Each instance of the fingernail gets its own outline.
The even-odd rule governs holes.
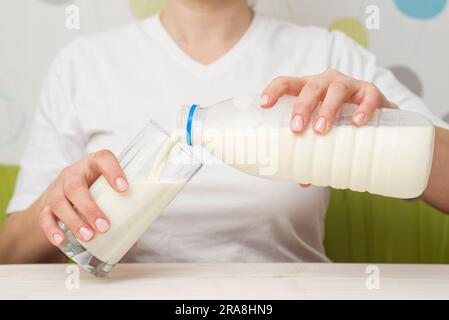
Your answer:
[[[126,180],[124,178],[120,177],[118,178],[117,178],[115,182],[116,182],[116,185],[119,190],[122,191],[122,192],[127,190],[128,188],[128,184]]]
[[[320,117],[316,123],[314,127],[314,130],[320,133],[322,133],[324,131],[326,124],[326,119],[324,117]]]
[[[298,132],[302,130],[304,126],[304,124],[303,117],[300,115],[295,115],[292,120],[291,123],[291,129],[294,131]]]
[[[93,236],[94,235],[92,231],[86,227],[82,227],[78,230],[85,241],[89,241]]]
[[[99,218],[95,220],[95,225],[100,232],[106,232],[109,228],[109,224],[106,220],[102,218]]]
[[[54,234],[53,235],[53,240],[54,244],[58,246],[62,244],[63,240],[63,238],[60,234],[56,233]]]
[[[265,95],[262,96],[260,101],[260,105],[263,106],[267,105],[269,100],[269,96],[265,94]]]
[[[354,116],[354,121],[356,125],[362,125],[365,118],[365,114],[363,113],[359,113]]]

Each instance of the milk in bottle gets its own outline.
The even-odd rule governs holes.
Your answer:
[[[289,181],[305,184],[309,183],[319,186],[329,186],[341,189],[348,188],[355,191],[366,191],[376,194],[400,198],[416,198],[425,190],[432,162],[434,140],[434,127],[428,120],[418,114],[402,110],[380,109],[375,112],[372,119],[364,126],[360,128],[353,125],[351,118],[356,106],[352,105],[344,105],[332,130],[326,135],[318,135],[310,127],[302,134],[292,132],[290,128],[291,114],[295,97],[284,97],[271,109],[260,108],[259,97],[237,97],[208,107],[194,105],[183,107],[178,124],[183,140],[190,145],[201,146],[217,158],[243,172],[253,175],[275,180]]]

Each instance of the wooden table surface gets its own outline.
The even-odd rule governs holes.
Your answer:
[[[392,265],[378,264],[373,270],[364,264],[269,263],[259,264],[189,264],[119,264],[107,278],[98,279],[72,265],[59,264],[35,265],[0,265],[0,299],[352,299],[449,299],[449,265]],[[376,285],[376,269],[379,273],[379,289],[367,289]],[[77,270],[79,270],[79,281],[77,281]]]

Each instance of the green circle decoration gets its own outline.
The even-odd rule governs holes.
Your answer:
[[[344,17],[335,21],[329,26],[329,30],[338,30],[343,32],[356,41],[363,47],[367,48],[369,43],[369,38],[368,31],[364,25],[357,19],[353,17]]]
[[[165,0],[129,0],[131,10],[134,16],[138,19],[144,19],[160,11],[162,8],[164,4]]]

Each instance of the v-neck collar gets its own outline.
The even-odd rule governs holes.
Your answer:
[[[162,24],[160,18],[159,14],[152,16],[141,22],[142,30],[160,43],[160,44],[175,61],[179,63],[191,73],[200,78],[209,79],[228,69],[231,64],[235,63],[242,54],[253,37],[258,24],[260,23],[258,14],[254,13],[252,20],[247,30],[234,46],[218,59],[210,64],[202,64],[195,60],[182,50],[179,46],[173,39]]]

